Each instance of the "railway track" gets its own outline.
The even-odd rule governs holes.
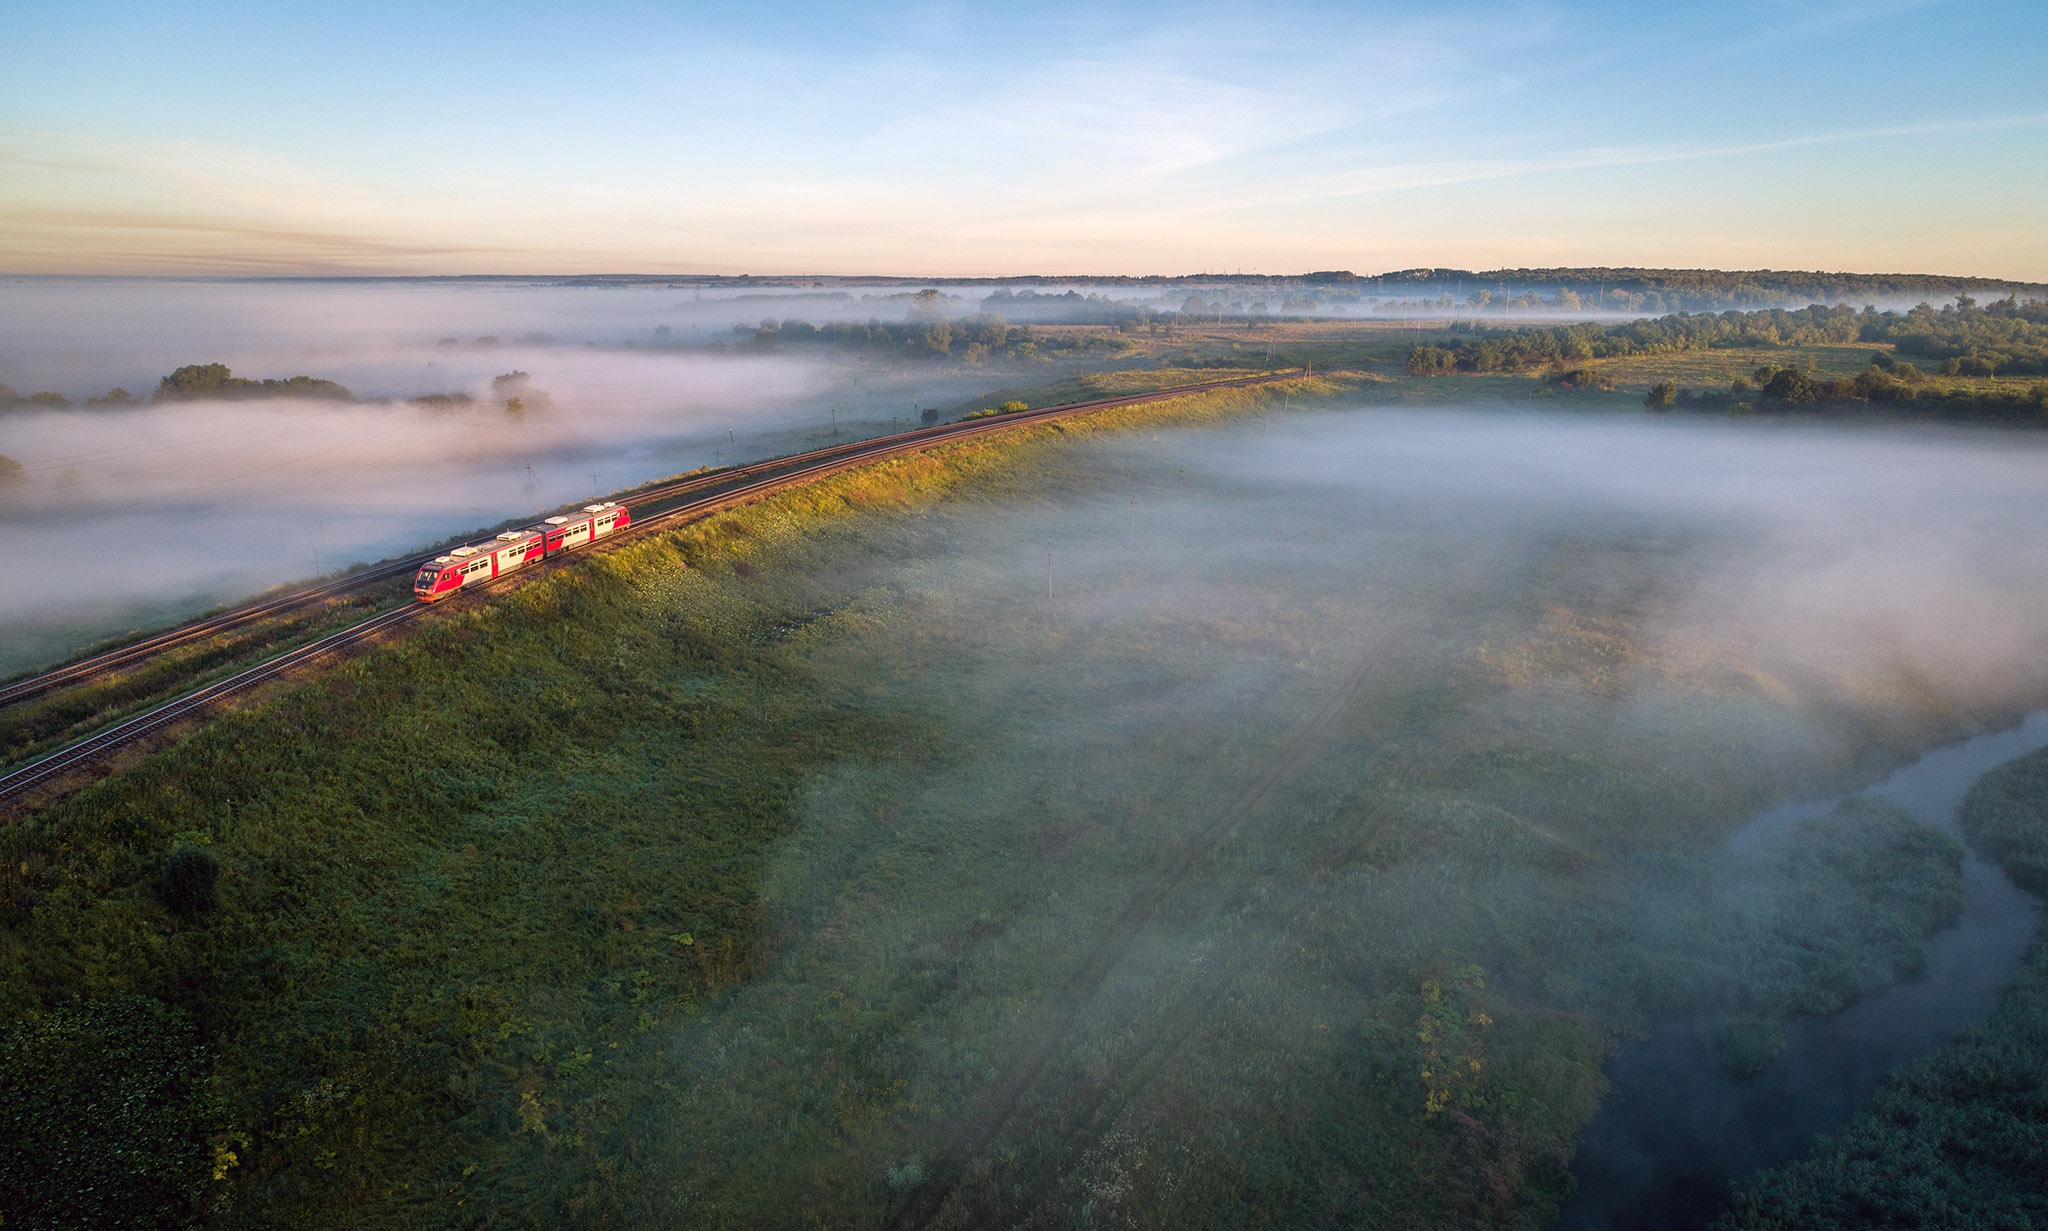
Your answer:
[[[1217,381],[968,420],[830,446],[640,489],[624,497],[635,510],[630,529],[604,540],[599,549],[721,512],[861,466],[1027,425],[1196,394],[1257,386],[1297,378],[1301,373],[1292,372]],[[209,708],[323,656],[343,651],[418,618],[428,608],[415,604],[374,616],[115,724],[0,777],[0,809],[6,809],[30,793]],[[415,569],[438,554],[432,551],[395,560],[216,615],[0,687],[0,708],[134,666],[170,650],[277,615],[313,606]],[[493,593],[553,570],[544,563],[477,588]]]
[[[0,778],[0,806],[107,755],[117,749],[159,732],[228,698],[251,689],[307,662],[403,623],[420,614],[417,607],[395,609],[329,635],[112,726]]]

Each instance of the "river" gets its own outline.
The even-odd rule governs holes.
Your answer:
[[[1719,1062],[1714,1044],[1716,1015],[1683,1016],[1658,1023],[1647,1039],[1622,1046],[1606,1067],[1613,1088],[1583,1135],[1574,1167],[1581,1194],[1565,1206],[1556,1225],[1562,1231],[1706,1228],[1723,1210],[1730,1181],[1797,1157],[1814,1137],[1838,1127],[1875,1092],[1885,1076],[1933,1051],[1990,1013],[2000,988],[2012,979],[2037,923],[2041,903],[2018,888],[1995,866],[1970,853],[1961,866],[1967,900],[1957,923],[1928,939],[1929,964],[1921,977],[1879,992],[1832,1016],[1795,1018],[1786,1023],[1787,1052],[1762,1073],[1746,1080],[1730,1076]],[[1930,753],[1865,791],[1899,805],[1923,823],[1955,834],[1958,808],[1967,789],[1984,771],[2048,744],[2048,710],[2031,714],[2017,727],[1982,735]],[[1833,809],[1839,797],[1773,808],[1759,815],[1730,841],[1735,850],[1747,849],[1768,832]]]

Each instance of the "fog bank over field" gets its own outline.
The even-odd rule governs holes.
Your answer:
[[[834,578],[829,559],[775,584],[800,594],[864,596],[770,654],[823,693],[918,722],[944,754],[907,766],[850,758],[817,775],[763,883],[773,958],[763,975],[682,1034],[676,1095],[649,1100],[678,1194],[668,1216],[709,1221],[749,1208],[911,1207],[909,1220],[1058,1227],[1106,1210],[1141,1226],[1236,1226],[1254,1220],[1439,1226],[1516,1221],[1559,1196],[1572,1136],[1592,1111],[1605,1044],[1682,1008],[1771,1035],[1790,1016],[1829,1012],[1904,976],[1958,894],[1949,841],[1870,804],[1736,853],[1727,838],[1770,802],[1870,783],[1920,750],[2048,698],[2048,469],[2037,436],[1517,412],[1361,408],[1090,439],[1066,456],[1080,476],[1050,498],[1025,491],[940,509],[888,566]],[[650,612],[714,582],[679,576]]]
[[[1226,472],[1344,501],[1379,499],[1439,510],[1447,536],[1539,540],[1634,524],[1653,534],[1640,549],[1685,559],[1683,593],[1662,593],[1651,630],[1671,648],[1766,656],[1777,663],[1861,680],[1900,670],[1959,697],[2027,697],[2048,677],[2031,666],[2048,646],[2039,606],[2048,593],[2048,442],[2033,434],[1511,413],[1425,414],[1391,411],[1307,424],[1308,442],[1291,432],[1249,439],[1222,468]]]
[[[844,432],[867,434],[910,423],[914,404],[964,400],[988,384],[988,373],[870,365],[829,351],[716,353],[682,343],[690,320],[725,336],[760,310],[758,302],[701,303],[671,287],[585,288],[489,283],[241,283],[58,279],[0,281],[0,381],[23,395],[49,389],[72,404],[0,407],[0,452],[23,468],[0,477],[0,522],[9,538],[9,583],[0,594],[0,675],[26,669],[127,629],[172,622],[202,607],[698,467],[794,450]],[[188,364],[215,362],[247,380],[307,375],[344,385],[357,399],[149,400],[161,377]],[[120,404],[87,404],[117,386],[133,396]]]

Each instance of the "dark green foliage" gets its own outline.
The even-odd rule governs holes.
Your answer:
[[[1958,815],[1964,835],[1988,857],[2001,864],[2016,883],[2036,894],[2048,894],[2048,749],[2022,756],[1984,775],[1971,788]]]
[[[1659,410],[1669,409],[1678,398],[1678,388],[1675,382],[1666,381],[1655,384],[1645,396],[1644,404],[1648,409]]]
[[[1791,404],[1810,403],[1820,399],[1821,387],[1808,372],[1789,368],[1778,371],[1765,382],[1762,388],[1763,396]]]
[[[185,1016],[150,998],[126,996],[58,1007],[0,1031],[0,1224],[8,1228],[182,1227],[196,1223],[201,1199],[218,1162],[208,1141],[220,1113],[206,1092],[211,1060]]]
[[[1403,369],[1410,375],[1427,376],[1446,375],[1459,370],[1459,357],[1456,351],[1432,345],[1417,345],[1410,350]]]
[[[154,396],[159,401],[200,399],[240,399],[282,397],[298,397],[347,400],[353,396],[346,388],[332,381],[301,375],[283,379],[253,380],[235,377],[224,363],[185,365],[161,379]]]
[[[1932,1057],[1886,1086],[1842,1131],[1822,1140],[1801,1161],[1763,1173],[1737,1191],[1731,1211],[1720,1225],[1728,1231],[1773,1228],[1828,1231],[1872,1226],[2019,1229],[2048,1226],[2048,937],[2038,933],[2013,984],[2004,989],[1993,1015]],[[1959,816],[1969,838],[2003,863],[2016,881],[2040,893],[2048,845],[2048,751],[2036,751],[1992,770],[1971,787]]]
[[[188,919],[215,907],[220,864],[208,849],[181,845],[170,854],[158,876],[156,891],[165,908]]]
[[[1857,796],[1824,817],[1798,822],[1785,837],[1769,846],[1760,942],[1745,981],[1749,1003],[1770,1012],[1826,1014],[1923,967],[1925,935],[1958,917],[1965,899],[1959,871],[1962,848],[1952,837],[1921,825],[1891,804]]]

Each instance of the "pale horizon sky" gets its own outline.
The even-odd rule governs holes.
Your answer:
[[[293,6],[0,2],[0,274],[830,273],[977,276],[1583,265],[1861,270],[2048,280],[2048,100],[2040,82],[2048,8],[2036,0],[1776,0],[1664,7],[1629,3],[1135,4],[719,6],[653,3]]]

